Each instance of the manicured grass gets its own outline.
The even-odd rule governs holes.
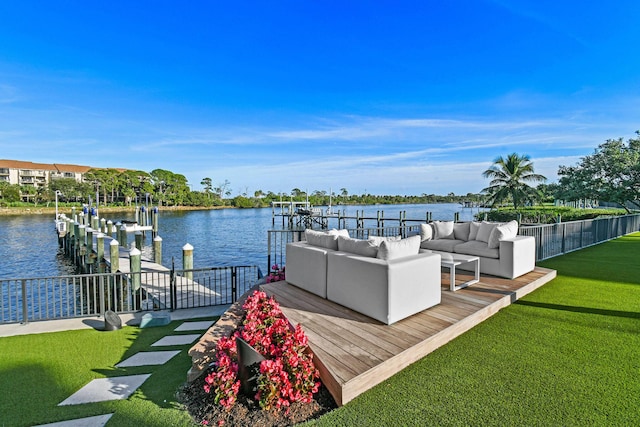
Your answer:
[[[353,401],[312,423],[322,426],[347,425],[536,425],[544,426],[640,425],[640,263],[640,233],[540,263],[559,272],[556,279],[471,330]]]
[[[193,425],[188,414],[180,409],[176,397],[177,388],[186,380],[186,373],[191,363],[187,352],[190,346],[150,347],[153,343],[165,335],[178,334],[172,331],[181,323],[177,321],[163,327],[141,329],[134,327],[125,327],[119,331],[104,332],[93,330],[83,330],[0,338],[0,389],[2,393],[0,400],[0,426],[27,426],[85,417],[115,412],[108,425],[127,426],[184,426]],[[94,378],[151,373],[151,377],[129,399],[60,407],[56,406]],[[114,368],[116,364],[140,351],[163,350],[182,349],[181,353],[164,365],[126,368]]]

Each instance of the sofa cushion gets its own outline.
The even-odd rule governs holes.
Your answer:
[[[435,233],[435,239],[454,239],[454,221],[435,221],[432,223]]]
[[[476,240],[477,238],[477,234],[479,230],[481,223],[482,222],[472,221],[470,224],[470,232],[468,240]]]
[[[432,240],[434,237],[434,232],[433,228],[431,224],[420,224],[420,231],[421,241],[425,241]]]
[[[358,255],[370,257],[376,257],[378,252],[378,247],[373,241],[367,240],[362,240],[350,238],[342,236],[338,236],[337,242],[338,250],[340,251],[352,253]]]
[[[465,222],[461,223],[455,223],[454,226],[454,238],[457,240],[467,241],[469,240],[470,228],[470,223],[468,222]]]
[[[385,260],[390,260],[418,254],[420,249],[421,239],[418,235],[395,241],[382,241],[378,249],[377,258]]]
[[[496,226],[491,233],[488,242],[488,248],[499,248],[499,242],[505,239],[515,238],[517,234],[519,226],[517,221],[514,220],[507,223]]]
[[[454,252],[462,254],[482,257],[489,258],[499,259],[499,249],[489,248],[487,243],[478,240],[474,240],[455,245]]]
[[[401,236],[370,236],[369,235],[368,240],[374,242],[375,246],[380,246],[381,243],[385,241],[397,241],[401,240]]]
[[[491,234],[491,233],[496,226],[500,225],[500,223],[490,222],[483,221],[480,225],[477,235],[475,240],[481,241],[487,243]]]
[[[307,243],[313,246],[316,246],[334,250],[338,250],[338,245],[337,241],[338,235],[325,232],[308,229],[305,232],[305,236]]]
[[[421,242],[420,247],[426,249],[447,252],[454,252],[454,247],[459,244],[464,243],[464,242],[460,240],[448,239],[437,239],[435,240],[425,241]]]

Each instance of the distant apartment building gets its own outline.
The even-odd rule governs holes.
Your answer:
[[[0,159],[0,182],[6,182],[23,186],[44,187],[53,180],[61,178],[71,178],[79,182],[83,182],[83,175],[93,167],[87,166],[64,164],[47,164],[13,160]]]

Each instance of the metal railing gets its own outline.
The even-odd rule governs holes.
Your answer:
[[[640,230],[640,214],[632,214],[628,215],[605,217],[587,220],[566,222],[553,224],[531,225],[521,225],[519,229],[519,235],[533,236],[536,240],[536,261],[543,260],[607,241]]]
[[[606,217],[579,221],[575,221],[553,224],[529,225],[520,225],[518,235],[533,236],[536,240],[536,262],[610,240],[631,233],[640,231],[640,213],[620,216]],[[275,263],[282,267],[286,262],[286,243],[305,240],[304,230],[269,230],[268,235],[268,265],[270,269]],[[420,224],[379,228],[367,228],[349,229],[350,237],[366,239],[369,235],[390,236],[400,235],[404,237],[420,233]]]
[[[0,323],[11,323],[103,315],[108,309],[117,313],[125,313],[143,310],[171,309],[169,310],[231,304],[258,282],[258,266],[234,266],[184,270],[170,270],[166,272],[145,272],[129,274],[117,273],[110,273],[34,278],[8,279],[0,279]],[[141,284],[139,289],[134,288],[137,283]]]

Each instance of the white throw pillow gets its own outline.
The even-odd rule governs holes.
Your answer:
[[[487,222],[483,221],[480,225],[480,227],[477,233],[476,239],[474,240],[482,241],[486,243],[488,243],[491,233],[496,226],[500,225],[499,223],[495,223]]]
[[[355,254],[363,256],[372,257],[376,257],[378,253],[378,247],[373,241],[367,240],[362,240],[349,238],[342,236],[338,236],[338,250]]]
[[[338,250],[337,235],[333,235],[325,232],[308,229],[305,232],[305,236],[307,243],[311,245],[330,249],[334,250]]]
[[[454,239],[454,221],[435,221],[431,224],[433,224],[436,239]]]
[[[477,240],[477,234],[479,230],[481,223],[482,222],[478,222],[474,221],[470,223],[470,231],[468,241]]]
[[[384,241],[397,241],[401,240],[401,236],[369,236],[368,239],[369,240],[373,242],[378,246]]]
[[[346,229],[332,229],[327,232],[327,233],[331,235],[339,236],[350,237],[349,231]]]
[[[488,247],[494,249],[499,247],[499,242],[505,239],[516,237],[518,230],[518,222],[514,220],[507,223],[496,226],[491,233],[488,242]]]
[[[470,223],[466,222],[462,222],[464,223],[455,223],[454,226],[454,238],[457,240],[467,241],[469,240],[470,230]]]
[[[426,241],[430,240],[434,238],[434,232],[433,228],[431,224],[420,224],[420,231],[421,241]]]
[[[378,249],[377,258],[385,260],[390,260],[418,254],[419,252],[421,240],[419,235],[415,236],[410,237],[397,241],[383,241]]]

